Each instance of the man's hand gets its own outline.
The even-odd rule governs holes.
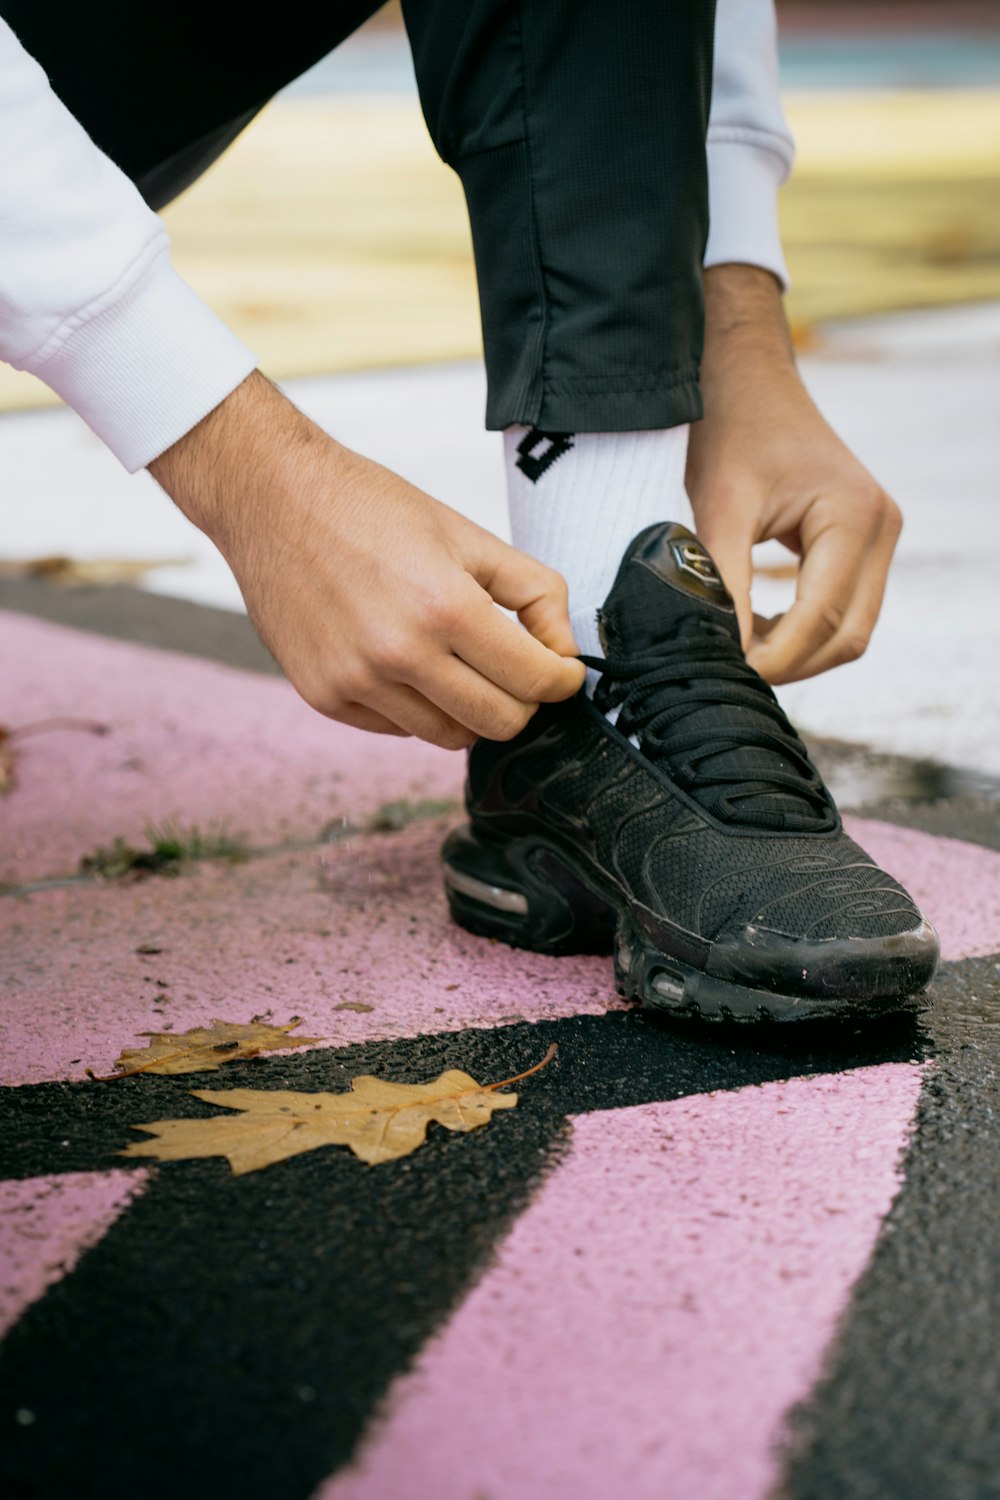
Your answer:
[[[194,429],[148,467],[189,518],[212,538],[233,569],[252,621],[301,696],[320,712],[354,726],[382,733],[411,734],[446,748],[461,748],[479,735],[507,740],[524,726],[542,702],[563,700],[580,688],[584,677],[569,623],[565,582],[558,574],[509,546],[389,471],[341,446],[305,417],[261,375],[254,374]],[[495,603],[516,611],[526,630],[501,613]]]
[[[705,272],[706,336],[702,381],[706,417],[692,425],[687,478],[698,535],[713,555],[734,598],[749,662],[771,682],[777,684],[809,677],[862,655],[880,611],[888,568],[901,527],[900,510],[833,432],[813,404],[797,373],[777,282],[766,270],[729,264]],[[774,623],[753,620],[750,603],[753,543],[775,538],[801,557],[795,603]]]

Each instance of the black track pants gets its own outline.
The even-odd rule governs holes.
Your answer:
[[[425,118],[440,156],[459,173],[467,196],[478,276],[488,379],[487,426],[497,429],[518,421],[551,431],[626,430],[680,425],[701,415],[698,374],[703,332],[701,268],[707,231],[706,133],[710,91],[715,0],[403,0]],[[259,15],[243,4],[185,0],[137,4],[132,0],[0,0],[0,12],[47,71],[57,92],[102,148],[132,177],[157,209],[197,178],[277,90],[335,47],[379,6],[371,0],[288,1]]]

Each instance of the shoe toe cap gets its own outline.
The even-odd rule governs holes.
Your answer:
[[[713,944],[706,969],[713,976],[757,988],[816,999],[839,997],[906,997],[923,991],[934,975],[940,955],[939,939],[932,925],[913,907],[907,926],[873,934],[848,930],[848,934],[792,936],[763,925],[748,924],[739,932],[718,938]]]

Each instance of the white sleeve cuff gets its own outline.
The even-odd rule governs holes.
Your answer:
[[[790,170],[784,156],[762,143],[759,134],[732,127],[710,130],[707,148],[709,196],[709,232],[704,264],[705,268],[731,262],[757,266],[772,272],[786,291],[791,283],[781,244],[777,208],[777,191]]]
[[[157,251],[126,292],[103,299],[101,305],[82,311],[23,366],[57,392],[101,438],[130,472],[139,471],[192,428],[238,386],[255,368],[256,358],[174,271],[166,245]]]

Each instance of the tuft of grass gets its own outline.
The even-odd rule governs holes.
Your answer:
[[[145,831],[146,846],[135,847],[119,836],[110,845],[101,847],[80,860],[80,872],[111,880],[152,875],[177,875],[188,862],[222,859],[234,862],[247,857],[246,839],[223,828],[215,829],[181,828],[173,824],[148,825]]]
[[[366,826],[367,832],[398,832],[415,822],[453,814],[459,806],[455,799],[426,799],[415,801],[403,799],[383,804],[372,815]]]

